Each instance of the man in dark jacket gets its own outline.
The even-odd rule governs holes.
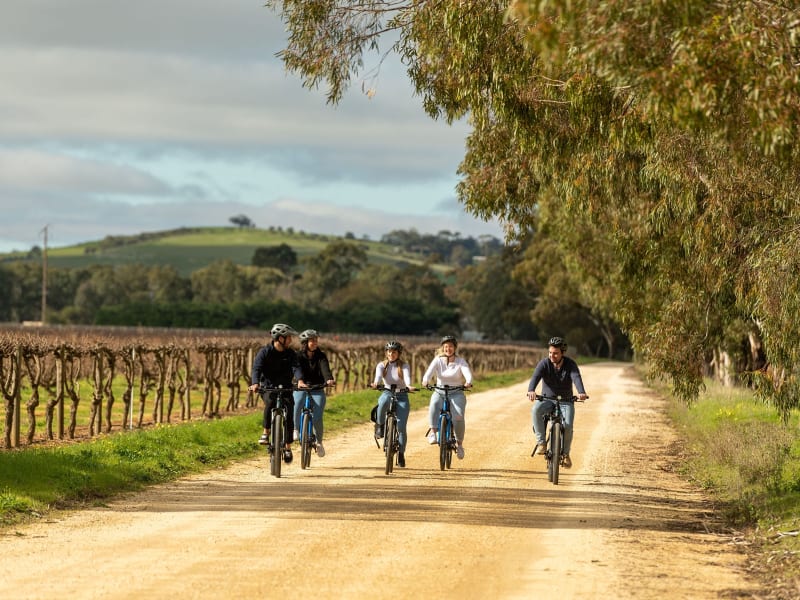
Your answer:
[[[286,443],[283,453],[284,462],[290,463],[293,459],[291,448],[293,426],[293,403],[292,396],[293,380],[302,378],[298,358],[294,350],[290,348],[292,337],[298,334],[290,325],[276,323],[271,329],[272,342],[261,348],[255,357],[252,370],[250,391],[257,392],[260,387],[276,388],[281,387],[287,391],[271,391],[262,395],[265,405],[263,416],[263,432],[259,440],[260,445],[269,445],[271,414],[280,393],[287,410],[284,430]],[[271,453],[280,449],[270,448]]]
[[[573,384],[577,390],[579,399],[584,401],[587,397],[577,363],[564,355],[567,345],[561,337],[554,337],[549,340],[548,358],[543,359],[536,365],[528,387],[528,397],[532,402],[536,400],[536,387],[542,382],[542,396],[559,397],[564,421],[563,467],[570,468],[572,464],[569,454],[573,435],[574,403],[570,400],[573,396]],[[539,454],[545,454],[545,436],[546,430],[545,415],[552,410],[555,404],[552,400],[543,399],[535,402],[532,412],[533,425]]]

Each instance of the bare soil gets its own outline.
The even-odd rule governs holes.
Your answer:
[[[533,438],[525,383],[490,392],[469,394],[467,413],[466,457],[447,471],[439,471],[437,448],[426,444],[427,410],[411,414],[406,468],[384,476],[383,459],[366,424],[325,440],[328,455],[301,471],[298,455],[279,480],[270,476],[266,456],[131,495],[101,507],[53,515],[46,521],[4,532],[0,541],[0,582],[18,598],[267,598],[290,597],[337,598],[560,598],[670,599],[759,598],[768,596],[747,573],[747,560],[735,535],[722,529],[710,500],[672,471],[679,442],[663,416],[663,401],[637,381],[629,365],[606,363],[581,367],[591,400],[577,406],[572,469],[562,471],[559,486],[548,482],[542,457],[531,457]]]

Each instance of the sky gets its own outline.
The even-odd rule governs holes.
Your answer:
[[[258,0],[2,0],[0,18],[0,252],[43,246],[46,227],[48,247],[58,247],[120,235],[196,226],[231,226],[230,217],[244,213],[259,228],[278,226],[311,232],[343,235],[347,232],[376,239],[395,229],[434,233],[445,230],[467,236],[492,235],[503,238],[499,222],[484,222],[468,214],[456,200],[457,168],[463,157],[468,124],[432,120],[424,112],[401,65],[394,59],[382,64],[377,78],[362,81],[375,94],[369,97],[357,78],[339,106],[326,105],[325,90],[304,89],[299,76],[288,73],[275,54],[285,46],[286,33],[278,15]],[[378,65],[377,55],[368,55],[366,69]]]

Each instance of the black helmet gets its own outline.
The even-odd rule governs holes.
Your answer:
[[[313,329],[307,329],[299,334],[299,340],[302,342],[306,342],[310,339],[315,339],[319,337],[319,335],[317,331]]]
[[[442,337],[440,342],[440,346],[445,344],[446,343],[452,343],[456,348],[458,344],[458,343],[456,338],[454,336],[450,335],[445,335],[447,336]]]
[[[563,338],[556,336],[550,338],[547,346],[554,347],[559,347],[564,353],[567,349],[567,345]]]
[[[402,352],[403,346],[402,348],[402,344],[396,341],[390,341],[386,343],[385,348],[386,351],[393,350],[397,350],[398,352]]]
[[[280,336],[296,336],[297,332],[290,326],[286,324],[281,323],[277,323],[272,326],[270,332],[273,340],[277,340]]]

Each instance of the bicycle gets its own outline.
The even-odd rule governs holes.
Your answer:
[[[301,459],[300,463],[301,469],[305,469],[310,466],[311,452],[317,450],[317,441],[313,425],[313,398],[311,391],[324,389],[326,386],[322,384],[309,386],[304,388],[294,388],[297,390],[305,393],[303,406],[300,415],[298,431],[301,450]]]
[[[282,462],[281,460],[287,437],[285,429],[287,420],[288,408],[286,404],[286,399],[291,397],[291,389],[282,386],[274,387],[267,387],[260,384],[259,391],[262,396],[266,393],[277,392],[277,397],[271,413],[270,424],[271,422],[270,438],[267,448],[270,458],[270,474],[280,479],[281,473]]]
[[[463,386],[450,386],[426,385],[427,389],[434,391],[444,391],[444,396],[438,422],[438,435],[439,455],[440,471],[451,468],[453,452],[457,450],[457,440],[454,431],[450,406],[449,393],[455,391],[464,391],[468,389]]]
[[[386,420],[384,426],[384,445],[383,449],[385,454],[385,474],[388,475],[392,473],[396,461],[396,457],[400,450],[399,433],[397,426],[397,416],[396,411],[397,397],[397,393],[405,392],[409,393],[412,391],[407,388],[398,390],[396,384],[391,384],[390,387],[375,387],[390,392],[390,401],[387,409]],[[374,439],[380,449],[380,445],[377,438]]]
[[[582,401],[577,396],[573,396],[568,399],[564,399],[560,396],[552,397],[536,394],[537,401],[548,400],[555,402],[553,407],[545,416],[546,429],[545,448],[545,458],[547,466],[548,478],[554,485],[558,485],[560,468],[564,463],[565,456],[563,451],[564,443],[563,437],[564,419],[561,407],[561,402],[571,402]],[[531,456],[535,456],[539,443],[534,445]]]

